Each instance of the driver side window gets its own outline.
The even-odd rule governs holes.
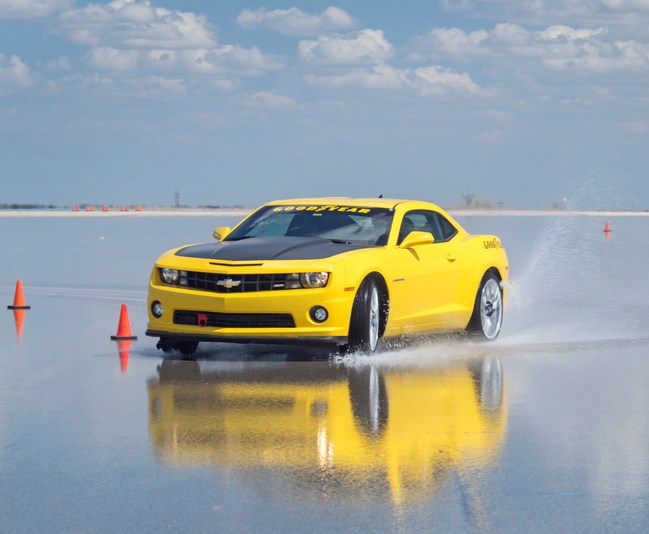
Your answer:
[[[415,230],[415,225],[411,218],[407,214],[402,221],[398,237],[397,244],[400,245],[407,235],[411,232]]]
[[[432,234],[436,243],[448,241],[458,232],[450,222],[438,213],[432,211],[422,210],[418,210],[409,212],[404,216],[399,233],[397,244],[398,246],[411,231],[415,231],[428,232]]]

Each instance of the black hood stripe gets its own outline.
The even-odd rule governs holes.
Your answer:
[[[323,259],[353,250],[369,248],[369,246],[334,243],[328,239],[299,237],[255,237],[237,241],[224,241],[216,243],[208,243],[183,247],[176,252],[177,256],[227,261],[255,261]]]

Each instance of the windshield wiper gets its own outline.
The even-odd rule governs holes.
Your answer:
[[[244,235],[244,236],[236,237],[232,238],[228,237],[224,240],[226,241],[237,241],[254,237],[256,236]]]
[[[353,244],[349,241],[340,239],[327,238],[332,242],[338,244]]]

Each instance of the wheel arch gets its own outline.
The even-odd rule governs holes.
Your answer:
[[[476,295],[484,279],[488,274],[492,274],[496,276],[498,280],[501,289],[501,293],[503,300],[503,304],[505,297],[505,292],[504,285],[503,281],[506,280],[506,272],[504,277],[499,268],[493,265],[485,270],[481,278],[476,291]]]
[[[486,269],[483,274],[480,281],[481,282],[487,274],[492,273],[498,278],[498,280],[502,282],[503,278],[502,274],[501,274],[499,269],[495,266],[491,266]]]
[[[484,268],[478,271],[476,278],[474,286],[473,284],[474,289],[472,299],[473,311],[475,308],[475,303],[483,283],[485,279],[489,274],[493,274],[498,280],[501,285],[501,293],[502,291],[502,285],[503,277],[501,274],[499,269],[496,266],[492,265]]]
[[[472,314],[475,308],[475,301],[485,278],[487,275],[492,274],[497,277],[499,282],[503,282],[503,277],[498,267],[492,264],[486,263],[472,272],[470,277],[466,281],[467,285],[465,291],[464,296]]]

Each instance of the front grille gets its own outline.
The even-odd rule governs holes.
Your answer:
[[[280,290],[286,289],[286,285],[289,274],[248,274],[232,275],[198,272],[186,271],[186,286],[183,282],[181,286],[220,293],[238,293]]]
[[[181,310],[176,310],[174,314],[173,322],[176,324],[212,327],[255,328],[291,328],[295,327],[295,322],[291,314],[271,313],[209,313]]]

